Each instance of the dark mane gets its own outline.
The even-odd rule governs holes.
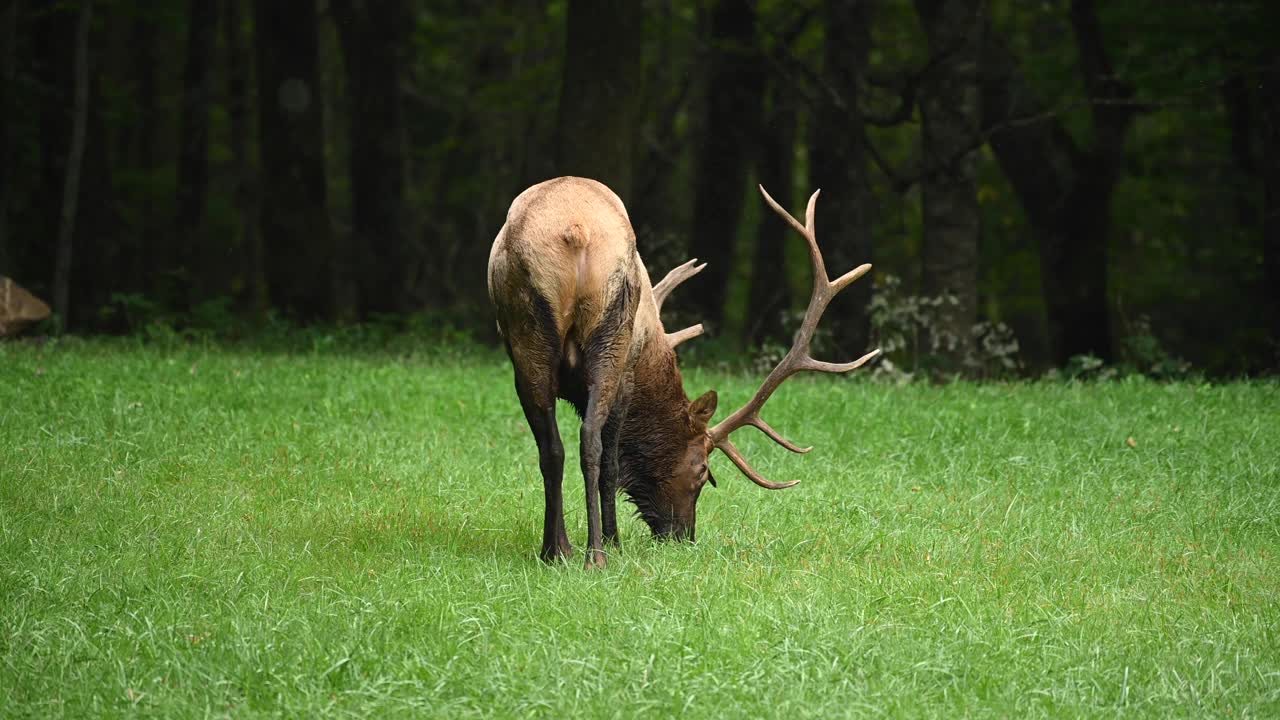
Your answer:
[[[688,400],[684,393],[674,351],[667,346],[660,335],[650,340],[651,347],[645,349],[634,370],[632,395],[625,422],[620,432],[618,449],[619,469],[619,486],[636,508],[637,515],[643,519],[656,534],[662,532],[671,520],[660,512],[659,493],[663,482],[672,477],[674,464],[683,454],[690,431]]]

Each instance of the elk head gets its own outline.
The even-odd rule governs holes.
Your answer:
[[[717,406],[717,395],[713,390],[692,401],[685,396],[674,353],[663,351],[643,354],[634,370],[630,409],[619,443],[619,458],[622,474],[622,488],[656,537],[693,540],[695,531],[697,499],[707,483],[715,484],[707,463],[707,457],[712,448],[708,441],[707,429]],[[677,285],[700,272],[706,266],[691,260],[671,270],[664,279],[652,287],[655,310],[660,313],[663,302]],[[702,334],[703,326],[699,324],[661,336],[654,345],[674,349],[679,343]]]
[[[768,375],[750,400],[719,423],[708,428],[717,406],[717,394],[712,390],[691,402],[685,400],[685,428],[664,444],[671,465],[649,499],[631,495],[656,536],[693,540],[696,532],[696,503],[705,483],[715,484],[708,465],[708,457],[717,447],[753,482],[763,488],[777,490],[794,486],[799,480],[779,483],[768,480],[749,464],[729,437],[734,431],[746,425],[754,426],[780,445],[795,453],[808,453],[812,448],[798,446],[782,436],[761,417],[760,410],[772,394],[786,379],[801,371],[845,373],[862,366],[880,354],[877,348],[851,363],[833,363],[815,360],[810,353],[810,344],[818,323],[830,301],[841,291],[872,268],[866,263],[832,281],[827,273],[823,257],[817,245],[814,219],[818,190],[809,199],[803,225],[784,209],[760,186],[760,191],[768,205],[802,235],[808,244],[814,283],[807,309],[789,352]],[[673,288],[702,269],[690,261],[675,269],[653,289],[658,307]],[[672,346],[702,333],[702,325],[666,335]]]
[[[620,461],[623,479],[622,488],[652,532],[659,539],[694,540],[696,528],[696,505],[701,492],[708,483],[715,485],[707,461],[712,448],[707,441],[707,428],[716,406],[716,393],[711,391],[690,402],[682,396],[676,400],[676,412],[661,419],[650,417],[648,422],[629,427],[620,442]]]

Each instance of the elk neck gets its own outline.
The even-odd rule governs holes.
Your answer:
[[[674,464],[683,454],[690,432],[688,409],[689,402],[684,392],[674,350],[669,347],[659,324],[656,332],[649,332],[633,367],[631,396],[626,418],[620,433],[618,445],[619,485],[636,507],[639,516],[652,521],[657,512],[656,502],[664,481],[672,476]]]

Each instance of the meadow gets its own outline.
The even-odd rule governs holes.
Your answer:
[[[518,407],[505,358],[491,352],[282,352],[70,340],[0,345],[0,716],[11,717],[1113,717],[1277,717],[1280,707],[1280,385],[1275,382],[1034,382],[903,386],[824,377],[791,380],[763,413],[784,434],[816,450],[792,456],[748,428],[734,438],[757,467],[774,480],[803,479],[796,488],[770,493],[750,483],[722,456],[712,461],[720,485],[701,496],[697,544],[658,543],[625,511],[623,543],[604,572],[582,571],[585,524],[574,415],[562,405],[569,535],[579,549],[572,563],[551,567],[537,561],[542,501],[536,450]],[[719,389],[722,415],[748,397],[759,378],[744,372],[693,368],[684,373],[689,394]]]

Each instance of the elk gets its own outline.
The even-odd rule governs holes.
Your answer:
[[[814,214],[818,191],[810,197],[803,226],[759,187],[767,204],[807,239],[814,277],[812,295],[792,347],[747,403],[714,426],[708,426],[718,406],[715,390],[690,401],[685,394],[675,352],[676,345],[703,333],[700,324],[668,334],[660,319],[661,305],[674,288],[703,269],[694,259],[678,266],[653,286],[636,248],[635,235],[622,201],[603,184],[586,178],[560,177],[532,186],[516,197],[492,246],[488,269],[488,287],[499,330],[513,365],[517,395],[537,445],[546,501],[540,557],[550,563],[573,554],[565,529],[562,493],[564,453],[556,421],[556,398],[567,400],[580,416],[580,464],[586,492],[588,535],[585,566],[594,569],[607,564],[603,546],[619,544],[615,501],[620,488],[656,537],[695,540],[697,500],[706,483],[717,484],[708,467],[708,457],[717,447],[751,480],[765,489],[784,489],[800,481],[773,483],[750,466],[729,437],[735,430],[750,424],[793,453],[809,452],[784,438],[759,416],[762,406],[786,379],[801,371],[844,373],[862,366],[879,354],[878,348],[850,363],[819,362],[810,355],[809,345],[819,320],[832,297],[871,269],[866,263],[831,281],[816,242]]]

